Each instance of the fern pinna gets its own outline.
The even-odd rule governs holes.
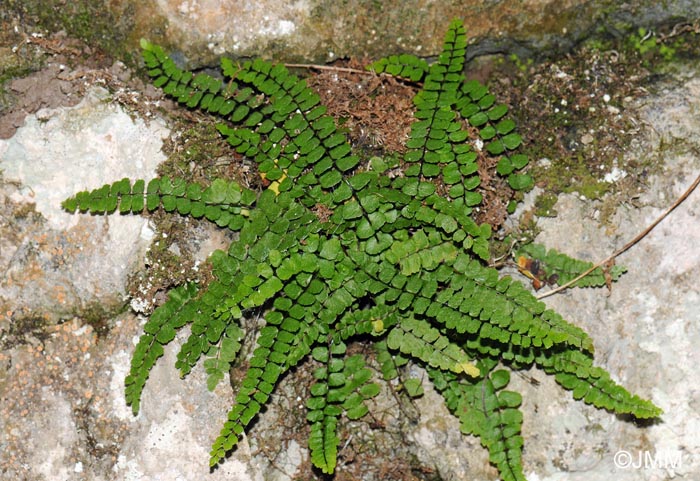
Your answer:
[[[209,258],[214,279],[206,286],[190,283],[171,289],[168,300],[153,312],[136,347],[126,384],[126,400],[136,414],[148,373],[180,328],[190,325],[190,334],[177,355],[177,368],[186,376],[203,357],[210,390],[224,377],[239,352],[244,333],[238,322],[253,311],[264,313],[265,325],[257,332],[256,345],[232,407],[210,453],[211,467],[221,462],[268,400],[283,374],[309,357],[317,365],[306,405],[310,430],[310,461],[324,473],[334,473],[338,455],[340,418],[358,419],[367,412],[366,402],[380,391],[370,369],[360,355],[348,355],[347,344],[355,340],[373,341],[385,380],[398,376],[397,367],[411,359],[424,367],[464,432],[478,436],[504,480],[523,480],[520,394],[506,389],[510,370],[537,365],[577,398],[603,409],[644,418],[657,417],[661,410],[618,386],[606,371],[593,365],[593,345],[588,335],[539,302],[523,284],[487,266],[491,226],[474,222],[471,211],[480,204],[478,156],[497,156],[497,170],[516,189],[528,188],[533,180],[521,170],[529,160],[517,150],[522,141],[506,111],[481,83],[463,78],[466,38],[462,23],[453,20],[447,32],[443,51],[433,65],[410,55],[393,56],[375,63],[369,69],[408,78],[422,86],[414,99],[416,109],[406,152],[398,166],[376,157],[362,162],[306,82],[290,74],[284,66],[257,60],[239,64],[223,59],[224,80],[180,70],[158,47],[143,41],[143,57],[155,84],[181,103],[222,117],[219,130],[237,152],[254,161],[269,185],[262,193],[219,178],[206,186],[180,179],[122,180],[93,191],[80,193],[64,202],[66,210],[96,213],[138,213],[160,209],[207,220],[240,234],[227,251],[215,251]]]

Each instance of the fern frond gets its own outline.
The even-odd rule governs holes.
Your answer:
[[[324,412],[320,412],[321,418],[317,421],[312,422],[309,437],[309,443],[310,455],[312,464],[327,474],[334,473],[337,462],[337,454],[338,446],[340,441],[337,435],[337,426],[338,420],[335,415]]]
[[[279,375],[298,363],[318,340],[320,333],[328,331],[327,325],[335,321],[354,301],[358,294],[352,278],[346,282],[342,267],[345,262],[340,247],[318,235],[318,219],[312,215],[308,216],[287,197],[266,191],[258,202],[259,208],[252,212],[248,221],[241,230],[239,240],[232,244],[229,255],[220,254],[212,261],[218,274],[217,266],[225,267],[230,288],[220,312],[228,312],[237,317],[244,311],[272,301],[273,310],[266,315],[268,325],[262,329],[250,366],[224,428],[212,449],[210,462],[214,465],[238,442],[238,438],[250,421],[267,401]],[[326,277],[339,283],[332,292],[317,276]],[[325,419],[322,432],[328,434],[332,423]],[[222,261],[232,256],[237,256],[236,260],[229,260],[228,265]],[[305,244],[299,249],[298,240],[304,240]],[[324,450],[330,449],[325,442]]]
[[[144,327],[144,333],[140,338],[132,356],[130,372],[125,379],[125,394],[127,405],[131,405],[134,415],[138,413],[140,405],[140,398],[148,376],[155,363],[164,353],[163,346],[171,342],[175,337],[177,330],[192,321],[191,315],[197,310],[197,302],[195,298],[197,291],[197,286],[193,282],[171,290],[165,303],[154,310]]]
[[[209,307],[210,315],[198,317],[193,324],[190,336],[181,349],[176,365],[183,376],[191,370],[203,354],[214,353],[223,333],[243,317],[245,311],[264,305],[284,289],[284,293],[292,293],[295,286],[289,279],[310,268],[315,270],[316,264],[313,257],[301,256],[295,243],[308,237],[314,230],[316,216],[306,215],[304,209],[295,204],[287,203],[270,192],[260,197],[265,206],[252,211],[240,231],[239,239],[231,244],[229,252],[215,251],[209,258],[216,281],[211,282],[202,298],[202,303]]]
[[[430,66],[422,89],[414,98],[416,109],[415,116],[417,121],[412,124],[410,138],[406,144],[408,150],[404,157],[405,162],[412,164],[405,171],[406,176],[421,176],[425,178],[435,178],[442,176],[445,184],[454,186],[450,189],[450,197],[461,199],[463,205],[470,206],[478,204],[482,197],[471,191],[479,185],[479,176],[473,175],[477,170],[475,154],[464,141],[468,136],[457,120],[454,107],[459,99],[459,87],[463,80],[462,72],[466,42],[466,35],[462,23],[454,21],[450,26],[446,35],[443,50],[437,63]]]
[[[337,133],[334,120],[325,114],[326,108],[319,104],[319,96],[306,86],[306,82],[290,74],[283,65],[274,65],[259,59],[236,66],[228,59],[221,60],[224,74],[230,78],[226,86],[219,80],[203,74],[193,75],[178,69],[159,47],[143,42],[144,58],[156,86],[164,86],[164,92],[191,108],[198,107],[220,115],[238,127],[234,128],[220,123],[219,129],[236,151],[256,160],[261,174],[271,181],[280,181],[275,186],[280,192],[292,189],[292,181],[298,177],[310,166],[314,171],[306,175],[303,182],[310,190],[305,193],[317,202],[329,201],[328,195],[321,191],[337,186],[345,172],[354,168],[359,162],[359,158],[351,154],[351,148],[344,134]]]
[[[334,472],[337,461],[337,450],[340,440],[337,435],[336,428],[338,419],[342,413],[342,409],[340,405],[343,401],[340,395],[339,388],[345,385],[346,379],[343,370],[345,364],[342,355],[347,351],[344,343],[319,346],[312,351],[312,357],[323,365],[314,371],[315,382],[310,389],[311,396],[307,401],[306,405],[308,410],[307,419],[311,424],[311,433],[309,439],[309,445],[311,460],[316,467],[329,474]]]
[[[203,364],[207,375],[207,387],[209,391],[213,391],[217,385],[225,376],[229,372],[230,368],[242,346],[241,341],[244,335],[243,331],[238,325],[229,324],[218,343],[213,349],[214,353],[210,354]]]
[[[228,419],[213,446],[210,455],[210,465],[214,467],[235,446],[246,427],[268,401],[275,386],[282,374],[299,363],[303,357],[309,353],[312,345],[317,342],[319,333],[317,328],[305,319],[311,315],[302,309],[288,309],[291,303],[284,302],[285,297],[278,297],[274,303],[275,309],[266,315],[267,326],[261,329],[257,342],[257,346],[249,363],[249,367],[236,396],[236,403],[228,413]],[[303,274],[302,268],[298,273]],[[300,266],[305,265],[301,261]]]
[[[176,212],[182,215],[189,215],[195,218],[205,218],[221,227],[227,227],[233,230],[240,229],[250,208],[256,200],[256,194],[248,189],[241,188],[238,183],[217,179],[209,186],[204,188],[198,183],[188,182],[180,178],[161,177],[150,180],[147,185],[144,180],[131,181],[127,178],[91,191],[83,191],[64,201],[61,207],[70,212],[80,211],[95,214],[109,214],[118,211],[122,214],[131,213],[141,213],[146,209],[150,212],[160,208],[167,212]]]
[[[337,394],[342,401],[342,406],[346,417],[352,420],[356,420],[362,418],[368,411],[365,401],[374,397],[379,393],[380,389],[378,385],[372,382],[372,371],[366,367],[364,359],[362,355],[358,354],[346,358],[344,367],[345,383],[339,390]]]
[[[257,159],[260,171],[267,179],[274,180],[282,179],[278,186],[281,192],[291,189],[297,177],[301,188],[305,188],[304,196],[311,199],[306,205],[314,205],[310,201],[333,205],[333,197],[326,191],[339,185],[345,173],[355,168],[359,163],[359,158],[351,153],[351,147],[345,135],[337,132],[334,120],[325,114],[326,108],[319,104],[320,98],[304,81],[289,73],[283,65],[275,65],[258,59],[252,62],[248,62],[238,69],[231,67],[225,68],[241,83],[249,85],[271,101],[264,111],[266,120],[261,119],[256,122],[246,121],[243,126],[252,129],[250,133],[238,128],[222,130],[229,136],[230,142],[241,152],[238,142],[245,146],[245,155]]]
[[[480,375],[479,370],[473,363],[470,357],[447,337],[441,333],[427,322],[419,319],[409,317],[404,319],[389,332],[387,339],[387,347],[420,360],[431,367],[456,373],[463,373],[475,377]]]
[[[501,479],[505,481],[525,481],[522,464],[522,454],[523,440],[521,433],[523,417],[519,407],[522,400],[520,394],[502,389],[508,384],[510,377],[508,371],[503,370],[487,371],[491,367],[487,364],[479,367],[488,375],[469,383],[449,373],[445,373],[434,369],[429,369],[429,373],[436,387],[445,399],[448,408],[460,421],[460,428],[463,433],[478,436],[482,445],[488,449],[490,462],[498,468]]]
[[[459,254],[453,266],[457,274],[463,274],[454,277],[451,288],[445,290],[438,296],[438,300],[443,299],[443,304],[468,316],[465,323],[460,323],[460,319],[446,311],[447,327],[455,329],[459,332],[479,333],[480,337],[506,343],[512,343],[526,348],[531,346],[548,348],[556,344],[567,344],[591,352],[593,348],[592,340],[583,330],[565,321],[561,316],[550,310],[546,310],[544,303],[536,299],[521,283],[514,281],[509,277],[499,277],[498,272],[494,269],[484,267],[477,261],[464,254]]]
[[[400,77],[416,82],[421,82],[429,69],[429,65],[425,60],[413,55],[405,54],[393,55],[376,61],[367,66],[367,69],[379,74],[384,72],[393,76]]]
[[[481,390],[481,395],[474,400],[472,406],[475,410],[474,416],[460,416],[462,431],[478,435],[482,444],[489,450],[489,461],[497,467],[503,481],[525,481],[522,465],[522,453],[523,439],[520,434],[523,420],[522,412],[518,409],[522,400],[520,394],[502,389],[509,382],[509,372],[504,370],[498,370],[491,373],[476,386],[477,390]]]
[[[544,245],[532,243],[524,245],[515,252],[516,259],[524,258],[526,262],[531,264],[532,259],[537,262],[536,267],[528,266],[528,273],[541,279],[552,279],[559,285],[564,285],[592,267],[594,263],[572,258],[554,249],[547,250]],[[623,266],[616,265],[605,271],[599,267],[575,283],[574,287],[599,287],[604,286],[609,282],[617,281],[627,269]]]
[[[376,357],[378,363],[384,380],[389,381],[395,379],[399,376],[399,368],[405,365],[409,362],[409,358],[404,356],[399,353],[393,352],[389,350],[386,340],[382,340],[373,344],[377,354]]]
[[[203,73],[195,74],[179,69],[173,60],[165,54],[161,47],[142,39],[141,41],[142,55],[149,74],[153,79],[154,86],[163,88],[164,92],[189,108],[200,108],[214,114],[225,116],[231,113],[238,104],[232,97],[232,93],[235,89],[235,85],[224,86],[221,80]]]
[[[383,336],[387,330],[399,322],[398,309],[394,306],[389,306],[385,304],[380,304],[368,308],[356,310],[350,310],[344,314],[334,327],[341,340],[346,341],[358,335],[362,335],[369,334],[376,337]]]
[[[277,354],[272,354],[276,361],[284,364],[285,371],[299,364],[304,357],[311,352],[311,347],[318,341],[320,334],[318,327],[314,325],[312,316],[305,316],[305,314],[295,309],[286,314],[283,313],[284,309],[280,307],[281,302],[275,302],[275,310],[266,315],[266,321],[270,325],[278,326],[279,330],[277,339],[278,343],[277,347],[286,351],[284,359]]]
[[[468,121],[471,126],[479,130],[480,140],[484,142],[484,151],[493,156],[500,156],[497,168],[498,174],[506,177],[511,188],[518,190],[527,190],[534,184],[531,176],[519,172],[528,164],[529,160],[525,154],[517,153],[517,149],[522,145],[522,138],[515,130],[515,122],[507,116],[508,108],[504,104],[495,104],[495,97],[488,93],[488,88],[476,80],[469,80],[460,86],[460,98],[456,106],[462,118]]]
[[[391,249],[393,255],[399,258],[400,275],[407,276],[426,270],[432,271],[440,264],[454,260],[457,256],[458,252],[457,248],[450,242],[441,242],[441,237],[432,235],[432,240],[421,230],[415,233],[414,236],[404,242],[397,242],[393,243]]]
[[[227,323],[216,312],[217,304],[217,295],[223,295],[225,288],[219,282],[212,282],[197,301],[197,311],[192,313],[192,323],[190,335],[178,352],[175,366],[180,372],[181,377],[185,377],[204,354],[214,353],[222,335],[227,327]]]
[[[631,393],[611,379],[610,374],[602,368],[593,366],[592,358],[578,351],[572,350],[558,350],[553,352],[543,351],[535,360],[547,373],[555,375],[555,380],[566,389],[571,391],[574,399],[581,400],[596,407],[620,414],[630,414],[640,419],[656,418],[664,412],[651,402]]]
[[[307,402],[308,413],[307,418],[311,423],[311,431],[309,442],[312,463],[328,475],[334,471],[337,460],[337,448],[340,441],[335,430],[339,418],[343,413],[350,419],[358,419],[364,416],[368,411],[364,401],[379,394],[379,386],[371,382],[372,372],[366,366],[361,354],[343,358],[346,348],[345,343],[333,343],[330,347],[320,346],[313,349],[313,358],[324,365],[314,371],[315,383],[311,387],[311,396]]]
[[[236,396],[236,402],[228,414],[228,418],[214,443],[210,452],[210,466],[216,466],[225,456],[238,442],[240,436],[248,425],[268,401],[271,394],[280,377],[287,369],[286,356],[290,350],[289,344],[279,339],[280,330],[274,326],[267,326],[261,329],[253,355],[249,362],[250,366],[247,371]]]

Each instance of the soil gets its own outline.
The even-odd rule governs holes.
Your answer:
[[[143,113],[144,109],[149,109],[149,102],[143,102],[143,97],[150,100],[158,100],[163,96],[155,89],[138,78],[120,61],[112,58],[98,49],[92,48],[79,40],[65,36],[62,32],[51,34],[37,33],[4,23],[0,27],[0,52],[4,57],[0,59],[0,138],[9,139],[22,124],[25,117],[42,109],[77,105],[91,86],[96,85],[107,88],[113,95],[114,101],[136,111]]]

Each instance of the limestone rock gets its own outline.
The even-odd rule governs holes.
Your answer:
[[[323,63],[347,56],[377,58],[396,53],[407,52],[422,56],[436,55],[441,50],[444,30],[450,18],[463,18],[469,37],[477,44],[467,52],[469,56],[506,51],[523,56],[546,51],[565,51],[603,23],[613,30],[621,25],[660,24],[670,20],[690,19],[700,17],[700,8],[695,2],[683,1],[664,2],[663,8],[655,1],[639,1],[610,8],[609,2],[573,0],[568,1],[544,0],[525,2],[495,2],[481,1],[435,2],[416,0],[405,2],[378,2],[363,0],[336,2],[324,0],[284,1],[217,0],[213,1],[152,0],[142,7],[156,13],[156,17],[140,16],[135,21],[149,23],[156,19],[164,19],[167,26],[163,32],[163,38],[149,38],[155,42],[163,41],[182,53],[190,62],[211,64],[211,60],[223,54],[236,57],[272,57],[287,61],[302,60]],[[144,24],[137,29],[149,32]]]
[[[614,35],[624,36],[637,27],[692,21],[700,16],[700,6],[693,0],[676,0],[668,1],[642,0],[612,4],[606,0],[535,0],[524,2],[498,2],[482,0],[463,0],[456,2],[440,2],[413,0],[400,2],[307,0],[289,1],[261,0],[80,0],[67,5],[62,0],[25,0],[9,3],[24,17],[89,40],[121,55],[138,49],[138,40],[142,37],[166,46],[169,52],[179,52],[180,58],[191,67],[216,65],[219,56],[274,58],[278,60],[323,63],[344,57],[371,58],[406,52],[428,57],[439,54],[447,22],[456,17],[462,19],[474,44],[467,55],[507,52],[523,56],[564,52],[588,36],[603,29]],[[60,18],[46,13],[53,9],[62,11]],[[92,20],[87,28],[83,20],[87,15]]]
[[[0,268],[5,274],[0,281],[0,303],[4,320],[33,317],[53,322],[76,313],[86,315],[92,309],[102,312],[117,309],[124,305],[126,278],[145,249],[152,234],[145,219],[134,216],[98,216],[72,215],[60,209],[62,200],[85,188],[95,188],[122,178],[152,178],[155,174],[155,166],[165,158],[159,150],[167,130],[161,121],[153,121],[146,125],[143,120],[133,121],[125,111],[110,103],[105,89],[93,89],[78,106],[41,110],[27,117],[24,124],[11,139],[0,141],[0,157],[2,210]]]
[[[675,479],[694,479],[700,469],[700,396],[696,387],[700,381],[697,325],[700,320],[700,311],[695,307],[700,299],[700,291],[694,279],[700,268],[700,225],[697,220],[700,212],[700,191],[696,191],[636,245],[616,260],[629,269],[607,294],[603,289],[577,289],[545,299],[547,304],[590,333],[596,348],[596,363],[606,368],[614,378],[639,395],[649,398],[665,411],[660,422],[644,427],[621,421],[618,417],[569,400],[551,380],[536,371],[531,372],[541,385],[524,387],[526,454],[534,480],[558,480],[564,471],[568,480],[602,480],[614,478],[623,481]],[[649,180],[648,189],[639,197],[637,209],[627,205],[620,206],[613,221],[615,232],[608,232],[595,221],[596,204],[570,194],[558,197],[557,218],[540,220],[541,233],[536,241],[571,255],[591,261],[601,260],[627,243],[652,222],[681,195],[697,176],[700,121],[693,113],[700,105],[700,82],[687,69],[678,79],[661,86],[658,94],[642,100],[638,106],[642,122],[654,126],[628,154],[629,158],[658,155],[664,159],[663,171]]]

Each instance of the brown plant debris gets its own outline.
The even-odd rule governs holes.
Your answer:
[[[376,155],[386,151],[400,153],[406,152],[404,144],[410,132],[410,124],[414,121],[412,99],[416,92],[415,86],[404,83],[392,77],[358,73],[341,70],[324,70],[307,79],[308,85],[320,94],[322,103],[327,107],[329,115],[333,116],[341,127],[347,129],[347,133],[354,147],[367,151],[370,155]],[[353,59],[341,62],[335,66],[363,70],[363,66],[369,62]]]

